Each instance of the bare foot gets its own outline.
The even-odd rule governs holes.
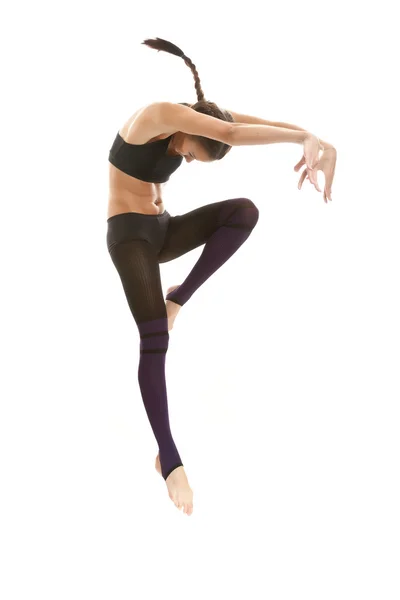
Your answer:
[[[173,327],[174,321],[181,307],[180,305],[176,303],[171,300],[166,300],[166,306],[168,322],[168,331],[170,331]],[[179,287],[179,285],[175,285],[168,288],[167,293],[167,295],[174,290]]]
[[[177,468],[167,477],[166,482],[169,494],[169,496],[180,511],[183,506],[183,512],[189,516],[193,513],[193,493],[190,487],[183,466]],[[161,467],[159,457],[157,454],[155,465],[157,471],[162,477]]]

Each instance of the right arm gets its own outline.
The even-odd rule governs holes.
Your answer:
[[[294,130],[278,127],[266,125],[261,125],[238,123],[233,123],[230,145],[234,146],[249,145],[261,145],[287,142],[303,144],[305,140],[311,133],[303,130]]]
[[[251,145],[262,145],[275,143],[290,142],[304,145],[304,153],[307,164],[313,166],[318,159],[318,153],[320,142],[316,136],[304,130],[294,130],[266,125],[235,123],[226,121],[197,112],[186,106],[169,102],[156,102],[146,108],[148,117],[157,124],[157,128],[164,133],[174,133],[178,131],[192,135],[196,135],[214,139],[232,146]],[[311,181],[316,184],[316,176],[310,173]]]
[[[239,113],[233,112],[235,111],[228,110],[232,115],[235,122],[256,125],[267,125],[282,128],[286,128],[292,130],[302,131],[306,131],[305,129],[293,124],[289,124],[285,122],[279,122],[271,121],[250,115]],[[321,143],[325,149],[331,148],[334,149],[333,145],[319,138]]]
[[[190,108],[183,105],[167,102],[157,102],[147,107],[148,117],[157,122],[158,128],[163,133],[179,131],[185,133],[214,139],[232,146],[251,145],[259,145],[286,142],[302,144],[311,133],[303,130],[297,131],[273,126],[254,124],[248,124],[226,121],[197,112]]]

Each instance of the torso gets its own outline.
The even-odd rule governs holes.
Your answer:
[[[132,212],[147,214],[161,214],[165,209],[162,197],[162,189],[163,183],[151,183],[140,180],[121,171],[109,162],[109,187],[108,210],[107,218],[121,213]],[[127,142],[133,144],[143,144],[166,138],[172,135],[175,131],[161,133],[154,130],[151,120],[143,118],[144,107],[134,113],[119,131],[122,138]]]

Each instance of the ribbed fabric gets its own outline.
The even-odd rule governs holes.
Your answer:
[[[202,253],[191,271],[178,289],[166,297],[183,306],[197,289],[222,265],[233,255],[249,236],[258,220],[258,209],[251,200],[244,198],[235,198],[205,205],[182,215],[171,216],[167,211],[160,215],[150,215],[130,212],[112,216],[107,220],[107,248],[120,277],[127,301],[140,335],[140,357],[138,369],[138,381],[145,409],[159,448],[161,468],[164,479],[176,468],[183,465],[172,435],[169,420],[167,390],[165,373],[166,357],[169,345],[168,322],[160,275],[160,264],[174,259],[204,244]]]
[[[183,161],[183,157],[179,155],[174,156],[166,154],[170,141],[174,134],[171,135],[166,138],[140,144],[135,144],[125,141],[118,131],[109,152],[109,162],[123,172],[143,181],[154,183],[163,183],[168,181],[171,175],[179,168]],[[185,103],[178,103],[184,105],[188,105]]]
[[[168,181],[172,173],[177,170],[183,160],[182,156],[172,156],[166,154],[167,148],[172,136],[144,144],[132,144],[125,141],[117,131],[116,137],[109,152],[109,162],[117,168],[127,174],[144,181],[152,183],[162,183]]]
[[[165,298],[182,306],[188,301],[195,291],[233,255],[249,236],[258,221],[259,212],[254,203],[246,199],[238,199],[233,202],[222,204],[219,215],[218,228],[208,239],[198,260],[189,274],[180,286],[168,294]]]
[[[168,349],[169,338],[167,317],[146,322],[142,322],[138,326],[140,334],[140,359],[138,373],[138,379],[145,408],[154,434],[158,443],[162,473],[165,480],[175,468],[183,465],[171,433],[169,420],[165,374],[166,353]]]

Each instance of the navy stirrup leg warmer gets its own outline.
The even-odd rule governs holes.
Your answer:
[[[183,465],[171,434],[169,419],[165,373],[166,353],[168,349],[169,342],[168,321],[166,317],[148,321],[137,324],[140,334],[140,358],[138,372],[138,378],[145,409],[153,431],[158,443],[162,475],[165,480],[175,468]]]
[[[198,260],[184,282],[177,288],[169,293],[165,298],[182,306],[186,303],[197,289],[232,256],[250,235],[258,220],[259,216],[258,208],[251,200],[244,198],[239,198],[223,202],[218,220],[218,228],[208,239]]]

